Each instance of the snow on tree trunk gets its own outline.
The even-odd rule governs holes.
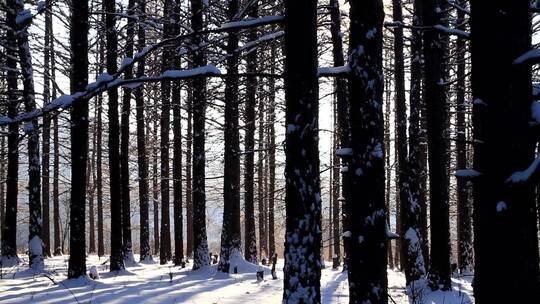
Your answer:
[[[348,272],[350,303],[387,303],[387,240],[385,194],[383,111],[382,95],[383,91],[382,48],[382,24],[384,15],[382,0],[359,1],[361,0],[350,1],[350,48],[349,63],[351,70],[349,81],[350,148],[353,152],[348,164],[348,177],[350,181],[350,191],[346,201],[347,214],[356,220],[349,221],[348,234],[344,235],[348,250],[347,268]]]
[[[422,278],[426,274],[422,251],[422,240],[419,227],[420,207],[418,203],[418,188],[417,179],[418,170],[409,164],[409,160],[416,161],[417,154],[408,155],[407,138],[407,119],[405,93],[405,78],[403,44],[403,30],[400,26],[394,29],[394,70],[396,97],[395,102],[396,124],[396,144],[398,163],[398,186],[400,201],[401,229],[401,247],[403,260],[402,263],[404,267],[407,284]],[[401,0],[392,0],[393,12],[393,20],[396,22],[403,22],[402,8],[402,4]],[[416,150],[411,152],[411,154],[416,153]]]
[[[196,269],[206,266],[210,264],[206,228],[206,205],[205,182],[205,124],[206,102],[206,79],[203,77],[193,79],[193,181],[193,214],[194,248],[194,255],[193,268]],[[204,26],[203,19],[203,0],[191,0],[191,29],[196,32],[202,30]],[[204,50],[200,49],[192,53],[193,68],[204,66],[206,62]],[[197,35],[192,38],[192,45],[200,45],[202,41],[201,37]]]
[[[317,1],[306,1],[286,0],[285,5],[285,72],[284,76],[286,111],[286,145],[285,149],[286,161],[285,169],[286,185],[285,203],[286,207],[286,219],[284,281],[283,303],[320,303],[321,247],[321,199],[320,190],[318,136],[318,109],[317,48]]]
[[[43,243],[41,238],[42,234],[41,201],[40,193],[41,187],[40,180],[41,176],[40,169],[39,139],[38,121],[36,117],[25,125],[24,130],[28,135],[28,188],[29,198],[28,202],[29,206],[29,245],[28,249],[30,266],[33,270],[38,272],[42,270],[44,266],[43,261]],[[33,112],[36,108],[35,94],[31,53],[28,38],[28,31],[26,26],[22,24],[17,23],[9,25],[17,29],[16,34],[19,58],[20,62],[23,86],[22,96],[26,112]],[[22,0],[16,0],[11,3],[8,1],[7,6],[19,15],[24,11],[24,4]]]
[[[516,172],[526,169],[534,161],[537,135],[530,126],[532,97],[531,68],[527,63],[517,64],[514,60],[531,49],[531,26],[530,1],[491,1],[488,6],[484,1],[473,0],[471,4],[471,52],[472,74],[471,82],[473,97],[474,157],[474,167],[481,175],[473,179],[475,279],[473,284],[476,303],[540,303],[539,259],[535,204],[535,183],[527,181],[515,183],[508,178]],[[512,280],[500,280],[505,277]]]

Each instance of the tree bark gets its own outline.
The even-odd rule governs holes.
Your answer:
[[[71,189],[70,218],[70,256],[68,272],[68,278],[77,278],[82,276],[86,276],[86,246],[85,223],[86,181],[88,153],[88,103],[85,101],[73,104],[71,111],[71,163],[72,169],[71,174],[72,178]],[[83,1],[76,1],[72,10],[71,21],[70,40],[72,59],[72,72],[70,76],[70,88],[72,94],[80,91],[84,91],[88,83],[88,4]]]
[[[428,278],[430,287],[434,290],[441,288],[446,291],[451,288],[449,216],[449,179],[447,170],[449,161],[448,148],[447,115],[447,106],[446,91],[443,85],[444,79],[446,75],[444,67],[445,54],[443,39],[437,31],[432,29],[424,32],[424,60],[425,84],[424,95],[426,111],[428,147],[429,181],[430,191],[430,213],[431,247],[430,268]],[[442,9],[444,0],[430,1],[425,0],[422,5],[423,21],[425,26],[431,27],[437,24],[442,24],[442,18],[445,13]]]
[[[108,100],[109,104],[108,108],[109,130],[108,147],[109,151],[110,191],[111,219],[111,246],[110,271],[117,271],[124,269],[122,235],[122,220],[121,179],[120,164],[119,137],[118,96],[118,92],[116,88],[108,89]],[[114,0],[104,0],[103,4],[106,15],[106,35],[107,45],[106,52],[107,73],[113,76],[117,71],[117,51],[118,47],[117,38],[117,32],[115,28],[116,12]]]
[[[244,253],[245,259],[249,262],[254,263],[258,262],[257,249],[254,204],[254,147],[256,91],[258,81],[256,77],[250,77],[246,79],[246,97],[244,112],[245,135],[244,150],[245,148],[244,159],[244,193],[245,215],[245,248]],[[257,50],[255,49],[246,56],[246,71],[249,73],[255,73],[257,70]],[[253,18],[257,18],[258,14],[258,1],[255,1],[252,8],[248,12],[249,17]],[[257,29],[250,29],[248,32],[248,41],[254,41],[257,39]]]
[[[321,249],[321,207],[318,138],[318,108],[317,49],[317,1],[304,1],[286,0],[285,5],[285,71],[284,76],[286,111],[286,163],[285,167],[286,187],[286,219],[284,281],[283,303],[320,303]]]
[[[460,273],[465,274],[473,273],[473,253],[472,230],[472,206],[468,181],[458,178],[457,181],[457,209],[458,260],[458,265]],[[458,37],[456,43],[456,54],[457,68],[456,75],[457,79],[456,86],[456,100],[457,104],[456,119],[456,126],[457,140],[456,144],[457,156],[457,168],[463,169],[467,168],[468,152],[467,154],[466,117],[467,107],[465,98],[466,82],[465,68],[466,68],[465,54],[467,50],[466,40]],[[461,30],[465,30],[465,11],[458,9],[457,11],[456,28]],[[465,1],[459,1],[459,5],[466,7]]]
[[[388,303],[387,284],[387,238],[385,197],[384,142],[382,102],[383,85],[382,56],[382,25],[384,16],[382,0],[361,1],[355,0],[350,2],[350,66],[352,71],[349,80],[349,109],[351,129],[350,128],[352,156],[349,161],[347,174],[350,179],[350,197],[346,197],[346,206],[348,214],[358,220],[352,221],[345,239],[349,248],[347,263],[348,268],[350,303]]]
[[[193,79],[193,167],[193,216],[194,238],[194,255],[193,268],[196,269],[209,265],[209,256],[206,229],[206,205],[205,182],[205,124],[206,102],[206,79],[203,77]],[[190,0],[192,13],[191,18],[191,24],[192,30],[196,32],[202,30],[204,26],[203,19],[203,10],[204,8],[202,0]],[[197,50],[192,52],[192,61],[194,67],[204,66],[206,62],[204,50]],[[194,36],[191,41],[191,45],[199,45],[202,41],[202,36]]]
[[[239,129],[238,91],[239,83],[239,78],[233,74],[238,74],[239,55],[235,51],[238,47],[238,31],[231,31],[228,35],[226,51],[229,55],[226,62],[227,68],[227,73],[232,75],[225,78],[225,100],[224,153],[224,207],[221,240],[220,258],[218,268],[222,272],[229,273],[231,266],[235,267],[234,263],[240,256],[241,239],[240,214],[240,162]],[[234,20],[239,8],[239,0],[228,0],[227,16],[228,20]]]
[[[535,204],[535,184],[531,179],[514,183],[510,177],[515,173],[526,169],[534,160],[537,135],[530,127],[532,98],[531,93],[531,69],[528,63],[519,63],[516,59],[531,49],[531,18],[529,1],[493,1],[488,5],[481,1],[473,0],[471,4],[471,47],[473,107],[474,147],[474,170],[482,174],[473,180],[474,218],[475,277],[473,283],[476,303],[534,303],[540,301],[539,262]],[[511,282],[500,280],[501,277],[511,277]],[[493,52],[493,45],[497,45],[497,52]]]
[[[140,261],[147,261],[151,259],[149,236],[149,196],[148,173],[148,162],[146,144],[144,109],[144,86],[142,85],[135,89],[134,94],[136,106],[137,150],[138,173],[139,195],[140,219]],[[138,51],[141,53],[146,45],[146,34],[144,25],[146,10],[146,0],[137,0],[140,24],[138,24]],[[146,62],[144,56],[137,66],[136,76],[139,78],[144,76]]]
[[[129,123],[129,119],[131,108],[131,101],[132,89],[124,86],[123,91],[124,93],[122,101],[120,135],[121,135],[120,152],[120,174],[121,178],[120,182],[121,192],[122,218],[122,231],[123,245],[122,249],[125,262],[132,264],[134,261],[132,246],[131,227],[130,192],[129,184],[130,180],[129,161],[129,144],[130,140]],[[126,58],[131,58],[133,55],[135,28],[135,19],[127,17],[126,33],[125,54]],[[127,10],[127,16],[134,16],[135,0],[129,0]],[[129,79],[133,77],[133,69],[129,66],[124,73],[124,79]]]

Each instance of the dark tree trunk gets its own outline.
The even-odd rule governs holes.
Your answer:
[[[252,263],[258,262],[254,206],[254,145],[255,123],[255,111],[257,80],[257,77],[250,77],[246,79],[246,98],[244,111],[245,135],[245,139],[244,146],[245,150],[244,157],[244,193],[245,215],[245,246],[244,255],[246,260]],[[257,71],[257,50],[255,49],[246,56],[247,65],[245,70],[249,73],[253,73]],[[255,1],[252,8],[249,11],[249,16],[255,19],[258,15],[258,1]],[[257,32],[254,28],[248,31],[248,41],[254,41],[257,39]]]
[[[153,164],[152,169],[152,178],[153,200],[153,218],[154,240],[154,254],[159,254],[160,250],[160,233],[159,229],[160,225],[159,218],[159,197],[160,191],[158,177],[158,159],[159,145],[157,144],[158,132],[158,124],[156,119],[158,114],[157,107],[157,103],[154,103],[153,120],[153,124],[152,128],[153,132],[153,143],[152,160]]]
[[[128,263],[134,263],[134,260],[132,247],[131,226],[130,193],[129,182],[130,182],[129,159],[129,144],[130,140],[129,123],[129,119],[131,108],[131,101],[132,89],[124,86],[123,91],[124,93],[122,101],[121,123],[120,164],[120,176],[122,215],[122,230],[123,246],[122,248],[124,260]],[[130,59],[133,55],[135,28],[135,22],[133,18],[128,18],[126,30],[125,56]],[[128,16],[134,15],[135,4],[135,0],[129,0],[127,11]],[[124,78],[129,79],[133,77],[133,70],[129,66],[124,73]]]
[[[194,255],[193,268],[196,269],[209,265],[209,256],[206,229],[206,205],[205,182],[205,124],[206,102],[206,79],[202,77],[193,80],[193,167],[193,213],[194,247]],[[192,13],[191,20],[191,24],[192,30],[196,32],[202,30],[204,26],[203,21],[203,10],[204,8],[202,0],[190,0]],[[206,65],[204,50],[197,50],[192,53],[192,60],[194,68]],[[194,36],[191,41],[192,45],[199,45],[202,41],[201,36]]]
[[[222,228],[220,258],[218,268],[220,271],[228,273],[231,269],[231,262],[238,259],[241,253],[240,200],[240,161],[239,128],[238,90],[239,84],[239,80],[237,76],[239,59],[238,53],[234,51],[238,48],[238,31],[230,31],[228,37],[226,51],[229,55],[227,58],[227,73],[234,75],[225,78],[225,100],[224,153],[224,201],[223,224]],[[234,20],[235,16],[238,12],[239,4],[239,0],[230,0],[228,3],[227,14],[229,20]]]
[[[39,140],[38,119],[34,118],[25,127],[25,132],[28,136],[28,183],[29,229],[29,245],[28,250],[30,267],[39,272],[43,267],[43,243],[41,238],[42,234],[41,189],[41,181],[39,149]],[[25,107],[26,112],[30,113],[36,109],[35,92],[33,74],[32,60],[28,38],[28,28],[15,23],[9,26],[17,28],[16,36],[21,69],[23,88],[22,97]],[[24,8],[24,3],[20,0],[15,0],[10,6],[10,0],[8,0],[7,5],[19,14]]]
[[[446,75],[444,67],[445,56],[444,41],[440,33],[432,29],[424,32],[424,51],[425,91],[424,97],[426,110],[429,164],[431,250],[430,267],[428,278],[430,287],[435,290],[441,288],[446,291],[451,288],[449,214],[449,179],[447,170],[449,161],[448,148],[447,115],[447,105],[445,88],[442,84]],[[425,26],[433,26],[442,22],[442,18],[446,12],[440,9],[443,5],[444,0],[430,1],[425,0],[423,4],[423,22]]]
[[[7,152],[8,162],[7,166],[6,187],[5,219],[2,229],[2,258],[1,262],[3,266],[8,266],[19,262],[17,254],[17,222],[18,188],[18,167],[19,163],[18,144],[18,136],[19,124],[9,124],[8,129]],[[5,50],[6,54],[6,67],[8,111],[8,117],[15,117],[18,113],[19,100],[16,93],[18,89],[17,82],[17,47],[15,33],[16,29],[12,25],[16,24],[15,20],[16,14],[13,7],[7,7],[11,9],[6,10],[6,22],[7,26],[6,31],[5,38],[7,46]]]
[[[285,71],[284,76],[286,111],[286,164],[285,168],[286,186],[286,220],[284,280],[283,303],[320,303],[321,249],[321,207],[318,138],[318,108],[317,49],[317,1],[306,1],[286,0],[285,5]]]
[[[348,146],[348,135],[349,129],[346,122],[347,118],[347,80],[341,77],[335,79],[335,123],[334,138],[335,148]],[[340,191],[339,187],[340,183],[340,160],[334,152],[333,185],[333,221],[332,225],[333,233],[333,251],[339,262],[341,258],[341,247],[340,243],[341,239],[340,222]],[[331,14],[331,31],[333,62],[335,67],[343,66],[345,64],[344,57],[343,42],[341,32],[341,12],[338,0],[330,0]],[[341,195],[345,194],[342,190]],[[342,188],[344,183],[342,180]]]
[[[174,264],[179,267],[182,264],[184,255],[183,252],[183,227],[182,192],[182,155],[181,122],[180,84],[178,81],[174,81],[172,85],[173,128],[174,141],[173,144],[173,192],[174,220],[174,235],[175,245]],[[175,0],[173,15],[174,22],[173,29],[174,30],[173,35],[177,35],[180,34],[179,16],[180,12],[180,0]],[[174,68],[180,68],[180,55],[174,55]]]
[[[527,62],[521,63],[516,59],[531,49],[531,28],[530,1],[491,1],[489,6],[481,1],[473,0],[471,4],[471,43],[472,77],[474,138],[474,169],[481,174],[473,180],[475,269],[474,290],[476,303],[535,303],[540,301],[539,264],[535,203],[535,183],[531,180],[519,180],[514,174],[529,167],[534,160],[537,133],[531,129],[531,105],[534,101],[531,96],[531,69]],[[502,277],[513,278],[510,282],[499,279]],[[493,52],[493,46],[497,46],[497,52]]]
[[[73,104],[71,111],[71,163],[72,169],[71,173],[72,179],[71,187],[70,218],[70,254],[68,274],[68,278],[75,278],[86,275],[86,247],[85,222],[86,182],[88,151],[88,103],[86,101]],[[72,72],[70,76],[70,88],[72,94],[80,91],[84,91],[88,83],[88,4],[83,1],[74,1],[73,6],[71,20],[70,40],[71,50]]]
[[[401,224],[400,237],[402,241],[401,246],[401,255],[404,268],[407,285],[423,277],[425,273],[425,269],[422,251],[422,238],[419,227],[420,209],[417,198],[419,193],[418,180],[416,176],[419,172],[408,162],[413,158],[408,154],[407,139],[407,115],[406,111],[404,55],[403,50],[404,46],[403,41],[403,28],[397,26],[394,30],[394,62],[395,94],[396,146],[398,163],[397,167],[398,171],[397,177],[400,203]],[[392,0],[393,12],[393,21],[398,23],[403,22],[402,7],[402,0]]]
[[[96,127],[96,183],[97,205],[97,224],[98,256],[101,257],[105,255],[104,241],[103,204],[102,170],[102,125],[103,127],[102,118],[102,111],[103,99],[101,94],[97,98],[97,102],[96,106],[97,110]]]
[[[257,187],[258,215],[259,249],[259,259],[268,261],[267,239],[266,226],[266,215],[264,185],[264,178],[265,174],[264,169],[264,129],[264,99],[260,98],[258,106],[258,142],[257,153],[258,157],[257,162]]]
[[[147,152],[146,145],[144,109],[144,86],[141,85],[135,89],[134,94],[136,105],[137,150],[139,195],[140,217],[140,261],[148,261],[151,257],[149,239],[149,196],[148,173],[148,160],[146,154]],[[138,51],[142,52],[146,44],[146,36],[144,24],[146,11],[146,0],[138,0],[138,7],[139,19],[142,23],[138,25]],[[138,64],[136,75],[139,78],[144,76],[145,66],[144,56]]]
[[[348,235],[345,239],[349,248],[347,263],[349,282],[350,303],[387,303],[387,243],[385,193],[384,149],[384,124],[382,104],[383,91],[382,50],[382,24],[384,16],[382,0],[361,1],[355,0],[350,2],[350,66],[352,71],[349,80],[349,88],[351,136],[351,144],[352,156],[348,165],[348,175],[350,179],[350,197],[346,197],[346,206],[348,214],[358,220],[351,221]]]
[[[468,181],[460,178],[457,181],[457,207],[458,211],[457,220],[458,250],[458,265],[460,273],[469,274],[473,272],[473,254],[472,231],[472,204],[469,193],[469,186]],[[456,144],[457,156],[457,168],[465,169],[467,165],[468,152],[467,154],[466,117],[467,107],[465,97],[466,84],[465,73],[465,54],[467,51],[466,41],[462,38],[458,38],[456,44],[456,55],[457,67],[456,76],[457,80],[456,85],[456,100],[457,104],[456,119],[456,126],[457,140]],[[456,28],[464,30],[465,14],[464,10],[458,9],[457,11]],[[465,1],[459,1],[460,6],[466,7]]]
[[[268,138],[268,145],[267,149],[269,170],[268,175],[269,180],[267,196],[268,198],[268,242],[270,258],[272,258],[276,252],[275,231],[275,196],[276,158],[275,154],[276,150],[275,136],[275,113],[276,109],[275,78],[268,78],[268,85],[269,96],[268,105],[268,126],[269,130],[267,138]],[[270,68],[270,73],[275,74],[276,55],[277,49],[273,44],[271,48],[271,62],[273,63]]]
[[[427,205],[425,193],[426,185],[426,178],[427,174],[426,163],[426,156],[425,134],[422,115],[423,102],[422,95],[422,81],[423,77],[422,60],[423,56],[422,51],[422,30],[420,30],[422,23],[422,0],[415,0],[414,4],[412,20],[414,26],[418,29],[411,32],[411,61],[410,65],[411,72],[409,98],[410,106],[409,129],[409,165],[411,172],[417,172],[413,177],[417,180],[411,180],[410,185],[414,187],[416,184],[419,188],[417,198],[420,209],[419,227],[422,238],[422,251],[426,269],[429,264],[429,251],[428,240],[427,217]]]
[[[43,223],[42,227],[43,253],[44,257],[51,257],[50,242],[50,179],[49,181],[50,173],[49,169],[50,165],[50,139],[51,123],[50,116],[46,115],[43,117],[42,134],[42,205]],[[50,73],[50,49],[52,34],[52,2],[47,0],[45,4],[46,9],[45,14],[45,20],[44,53],[43,57],[44,63],[43,103],[47,105],[50,101],[50,86],[51,82]]]
[[[390,106],[391,102],[390,77],[386,77],[384,81],[385,85],[385,103],[386,105],[384,115],[384,122],[385,126],[384,131],[384,139],[385,147],[390,148],[390,134],[391,130],[390,125],[390,119],[391,111]],[[390,199],[391,179],[391,162],[390,153],[385,153],[385,162],[386,166],[385,170],[386,178],[385,183],[386,187],[385,198],[385,204],[387,209],[386,220],[389,229],[391,224],[392,206]],[[392,249],[392,243],[390,239],[387,243],[388,248],[387,252],[388,262],[388,267],[391,269],[397,269],[397,262],[394,261],[394,253]],[[387,66],[389,60],[388,51],[383,58],[384,61],[383,66]],[[397,240],[395,240],[396,248],[397,250]],[[396,221],[396,231],[398,229]],[[395,215],[397,221],[397,212]]]
[[[161,216],[161,221],[160,232],[161,236],[160,251],[160,264],[165,264],[171,260],[172,255],[171,250],[170,227],[170,186],[169,181],[170,177],[169,156],[170,143],[169,139],[170,125],[170,116],[171,82],[164,79],[161,83],[161,100],[162,104],[161,108],[160,125],[160,157],[161,159],[160,168]],[[164,6],[164,16],[165,20],[163,32],[163,40],[172,36],[172,24],[170,20],[172,17],[172,0],[166,0]],[[162,73],[172,67],[171,62],[173,59],[173,51],[170,46],[166,46],[163,50],[162,59]]]
[[[122,212],[121,189],[121,184],[119,140],[118,94],[117,88],[108,89],[108,102],[109,136],[108,140],[109,158],[110,192],[111,218],[111,246],[110,271],[118,271],[124,268],[122,249]],[[115,28],[116,12],[114,0],[104,0],[104,9],[106,13],[106,35],[107,45],[106,52],[107,71],[110,75],[114,75],[117,71],[117,32]]]
[[[87,183],[88,200],[89,206],[89,248],[88,253],[96,253],[95,234],[95,208],[94,203],[95,191],[95,187],[96,177],[94,173],[96,153],[96,139],[95,120],[92,125],[93,125],[92,144],[92,154],[88,162],[87,179],[88,181],[93,180]],[[97,108],[94,113],[96,115]]]
[[[186,253],[187,257],[193,257],[193,238],[194,234],[193,229],[193,203],[192,196],[193,198],[192,187],[192,150],[193,128],[192,129],[193,99],[192,89],[190,85],[188,88],[187,105],[186,104],[187,111],[187,124],[186,147],[186,166],[185,170],[186,180],[185,184],[186,190]]]

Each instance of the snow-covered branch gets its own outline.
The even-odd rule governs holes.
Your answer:
[[[462,30],[447,27],[440,24],[437,24],[433,26],[433,28],[441,32],[451,35],[457,36],[461,38],[468,39],[470,38],[470,33]]]
[[[524,64],[524,63],[533,64],[540,62],[540,49],[532,49],[521,55],[513,61],[514,66],[515,65]]]
[[[346,65],[342,66],[334,67],[322,67],[318,68],[318,76],[321,77],[344,76],[348,75],[351,71],[351,70],[350,66]]]
[[[538,154],[534,161],[529,165],[529,167],[522,171],[517,171],[510,176],[506,181],[508,183],[522,183],[530,181],[532,177],[539,174],[540,156],[540,154]]]
[[[220,28],[222,30],[232,30],[248,28],[261,26],[262,25],[266,25],[280,23],[284,20],[284,16],[264,16],[258,18],[241,20],[237,21],[233,21],[222,24]]]

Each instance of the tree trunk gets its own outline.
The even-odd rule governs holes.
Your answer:
[[[134,261],[132,246],[131,229],[130,190],[129,185],[130,180],[129,167],[129,144],[130,140],[129,123],[129,119],[131,108],[131,99],[132,89],[124,86],[123,91],[124,93],[122,103],[121,123],[120,164],[120,176],[122,215],[122,231],[123,245],[122,249],[125,262],[132,264]],[[134,19],[128,17],[126,30],[125,57],[130,59],[133,55],[135,28],[135,23]],[[134,16],[135,0],[129,0],[127,10],[127,16]],[[133,77],[133,70],[129,66],[124,73],[124,79],[129,79]]]
[[[160,168],[161,216],[161,221],[160,232],[161,236],[160,251],[160,264],[165,264],[171,260],[170,218],[170,188],[169,181],[170,177],[169,158],[170,140],[169,142],[170,120],[170,116],[171,82],[167,80],[161,80],[161,98],[162,104],[161,108],[160,125],[161,129],[160,138],[160,157],[161,159]],[[166,0],[164,6],[164,18],[165,20],[163,32],[163,40],[172,36],[172,24],[170,20],[172,13],[171,9],[172,1]],[[173,59],[173,51],[169,45],[163,48],[162,61],[162,73],[172,67],[171,62]]]
[[[2,229],[2,257],[1,262],[2,266],[8,266],[19,263],[19,259],[17,255],[17,225],[18,191],[18,167],[19,163],[18,144],[18,136],[19,124],[10,124],[8,127],[8,136],[7,145],[8,151],[7,155],[8,159],[6,182],[6,191],[5,218]],[[5,37],[7,46],[5,50],[6,54],[6,67],[8,111],[8,116],[13,118],[17,116],[19,103],[17,93],[18,89],[17,80],[17,46],[15,34],[16,29],[11,25],[15,25],[16,13],[13,6],[8,6],[6,13],[6,24],[7,24]]]
[[[138,172],[140,219],[140,261],[147,261],[151,259],[149,239],[149,196],[148,173],[148,165],[145,130],[144,105],[144,86],[142,85],[135,89],[134,94],[136,105],[137,150]],[[142,52],[146,44],[146,34],[144,25],[146,10],[146,0],[138,0],[138,7],[139,19],[142,23],[138,24],[138,51]],[[143,57],[137,66],[137,70],[136,74],[137,78],[144,76],[145,66],[145,58]]]
[[[247,261],[253,263],[257,263],[258,259],[257,252],[256,229],[255,225],[254,202],[254,145],[255,123],[255,111],[257,80],[257,77],[250,77],[246,79],[246,90],[244,114],[245,134],[245,138],[244,147],[245,151],[244,155],[244,193],[245,215],[245,245],[244,256]],[[247,65],[245,70],[249,73],[255,73],[257,70],[257,50],[255,49],[246,56]],[[252,8],[248,11],[249,17],[254,18],[258,17],[258,1],[255,1]],[[248,41],[254,41],[257,39],[257,31],[251,28],[248,32]]]
[[[173,146],[173,187],[174,225],[174,235],[175,245],[174,264],[179,267],[183,261],[183,230],[182,195],[182,155],[181,120],[180,81],[174,81],[172,85],[173,128],[174,139]],[[173,15],[174,22],[173,29],[173,35],[175,36],[180,34],[179,19],[181,0],[175,0]],[[174,68],[180,68],[180,55],[174,55]]]
[[[275,235],[275,191],[276,163],[275,154],[276,150],[275,135],[275,115],[276,107],[275,78],[268,78],[268,85],[269,96],[268,105],[268,124],[269,130],[267,138],[268,138],[268,144],[267,149],[269,170],[268,175],[269,181],[267,194],[268,198],[268,242],[270,258],[272,258],[276,252]],[[277,49],[273,44],[271,47],[271,62],[273,63],[270,68],[270,73],[275,74],[276,55]]]
[[[41,271],[44,266],[43,261],[42,223],[41,200],[40,193],[41,187],[40,180],[41,176],[40,169],[38,121],[36,117],[26,124],[24,130],[28,137],[28,192],[29,196],[28,200],[29,210],[29,245],[28,250],[30,267],[36,271]],[[23,88],[22,97],[25,107],[26,112],[30,113],[36,109],[35,92],[33,74],[32,60],[28,38],[28,31],[26,26],[15,23],[9,25],[17,29],[16,36],[21,69]],[[11,8],[19,15],[24,9],[24,3],[20,0],[8,0],[7,6]]]
[[[395,98],[396,130],[395,128],[398,165],[397,164],[398,172],[397,177],[400,202],[401,223],[400,236],[402,241],[401,246],[401,255],[404,268],[407,285],[421,278],[425,275],[425,269],[422,251],[422,237],[420,234],[419,224],[420,210],[417,197],[419,193],[418,189],[417,178],[418,171],[412,168],[409,162],[411,159],[407,145],[407,110],[405,96],[405,76],[403,46],[403,28],[397,26],[394,30],[394,58]],[[392,0],[393,14],[393,21],[398,23],[403,22],[402,4],[401,0]]]
[[[224,201],[223,224],[222,228],[220,258],[218,268],[220,271],[228,273],[231,266],[235,267],[234,262],[240,257],[241,245],[240,208],[240,161],[239,128],[238,90],[239,84],[239,80],[237,76],[239,59],[238,53],[234,51],[238,48],[238,31],[230,31],[228,37],[226,51],[229,55],[227,58],[227,73],[234,75],[225,78],[225,100],[224,153]],[[231,0],[228,2],[227,15],[228,20],[234,20],[239,8],[239,0]]]
[[[266,225],[266,215],[264,185],[264,145],[264,99],[259,97],[258,112],[258,142],[257,153],[258,157],[257,162],[257,189],[258,194],[257,198],[258,204],[258,219],[259,241],[259,256],[261,260],[268,260]]]
[[[51,121],[49,115],[44,115],[43,119],[42,132],[42,206],[43,222],[42,227],[43,253],[44,257],[51,257],[50,242],[50,182],[49,178],[50,156],[50,141]],[[50,48],[52,36],[52,4],[51,0],[47,0],[45,4],[45,16],[44,54],[43,56],[44,64],[43,97],[43,104],[45,105],[50,102],[50,86],[51,82],[50,75]]]
[[[153,118],[153,143],[152,160],[153,164],[152,169],[152,177],[153,199],[153,217],[154,239],[154,254],[159,254],[160,250],[160,234],[159,227],[160,229],[159,214],[159,197],[160,191],[158,177],[158,157],[159,147],[157,143],[158,133],[158,124],[156,119],[158,114],[157,107],[157,102],[154,103]]]
[[[192,88],[190,85],[188,88],[187,105],[186,103],[187,113],[187,124],[186,147],[186,166],[185,170],[186,180],[185,184],[186,190],[186,219],[187,223],[186,228],[186,257],[193,257],[193,239],[194,235],[193,226],[193,203],[192,199],[193,195],[192,188],[192,148],[193,130],[192,126],[193,106],[193,95]]]
[[[422,87],[423,74],[422,63],[422,29],[422,0],[414,0],[413,17],[413,25],[418,29],[411,32],[411,61],[410,65],[411,72],[409,98],[410,106],[409,129],[409,164],[411,172],[416,171],[416,181],[410,181],[412,186],[419,185],[417,199],[420,210],[419,227],[422,238],[422,251],[426,269],[429,264],[429,250],[427,222],[427,205],[425,191],[426,193],[426,178],[427,174],[426,161],[427,156],[426,152],[424,124],[422,114],[423,110]]]
[[[108,147],[109,151],[110,191],[111,219],[111,246],[110,271],[118,271],[124,268],[122,249],[122,231],[122,211],[121,188],[121,176],[119,162],[120,162],[119,139],[118,100],[118,92],[116,88],[108,89],[108,100],[109,104],[108,108],[109,130]],[[117,72],[117,32],[115,28],[116,12],[114,0],[104,0],[104,9],[106,13],[106,37],[107,43],[106,54],[107,70],[108,74],[113,75]]]
[[[521,63],[516,59],[531,49],[531,16],[528,1],[492,1],[486,6],[484,1],[471,1],[471,46],[473,107],[474,145],[474,170],[482,174],[473,180],[475,268],[474,289],[476,303],[535,303],[540,301],[539,264],[534,188],[536,182],[525,178],[519,182],[520,170],[525,170],[534,160],[537,133],[531,127],[531,106],[534,101],[531,96],[531,69],[527,62]],[[511,282],[500,280],[501,276],[511,278]],[[493,52],[493,45],[497,45],[497,52]]]
[[[286,164],[285,168],[286,184],[286,220],[284,280],[283,303],[320,303],[321,249],[321,207],[318,138],[318,108],[317,49],[317,1],[304,1],[286,0],[285,5],[285,71],[284,76],[286,111]]]
[[[460,273],[465,274],[469,274],[473,272],[473,253],[472,230],[472,207],[468,181],[457,178],[457,213],[458,257],[458,265]],[[465,75],[465,54],[467,51],[466,41],[462,38],[457,38],[456,45],[456,54],[457,68],[456,75],[457,79],[456,86],[456,100],[457,104],[456,123],[457,143],[456,141],[457,159],[457,168],[463,169],[467,168],[467,154],[466,117],[467,107],[465,99],[466,82]],[[456,28],[465,30],[465,11],[458,9],[457,11]],[[459,1],[460,6],[466,7],[465,1]]]
[[[388,303],[387,286],[387,238],[385,196],[384,143],[382,100],[383,87],[382,76],[382,24],[384,16],[382,0],[361,1],[355,0],[350,2],[350,66],[352,71],[349,79],[350,121],[352,156],[349,163],[347,174],[351,182],[350,195],[347,199],[346,206],[349,215],[358,220],[351,223],[346,239],[349,247],[348,258],[348,268],[350,303],[362,303],[366,302],[381,303]]]
[[[209,265],[209,256],[206,229],[206,205],[205,182],[205,125],[206,103],[206,80],[203,76],[193,80],[193,186],[193,213],[194,247],[194,255],[193,268],[196,269]],[[204,6],[202,0],[190,0],[192,13],[191,18],[191,26],[193,31],[197,32],[202,30],[204,26],[203,21],[203,12]],[[206,65],[204,50],[197,50],[192,53],[192,60],[194,68]],[[201,36],[194,36],[191,41],[191,45],[199,45],[202,41]]]
[[[441,288],[446,291],[451,288],[449,216],[449,197],[448,193],[449,179],[447,170],[449,161],[448,148],[448,134],[446,125],[447,119],[447,106],[445,89],[442,83],[446,75],[444,67],[445,54],[443,39],[438,32],[432,29],[424,32],[424,59],[425,83],[424,96],[426,110],[429,164],[431,250],[430,269],[428,278],[430,287],[434,290]],[[442,9],[444,0],[432,1],[425,0],[423,4],[423,21],[425,26],[433,26],[442,22],[442,18],[445,13]]]
[[[72,169],[71,174],[72,178],[71,189],[70,216],[70,255],[68,273],[68,278],[77,278],[82,276],[86,276],[86,247],[85,222],[86,182],[88,150],[88,105],[87,100],[73,104],[71,111],[71,163]],[[88,83],[88,3],[81,1],[76,1],[72,10],[71,21],[70,40],[72,59],[72,72],[70,76],[70,87],[72,95],[77,92],[84,91]]]

